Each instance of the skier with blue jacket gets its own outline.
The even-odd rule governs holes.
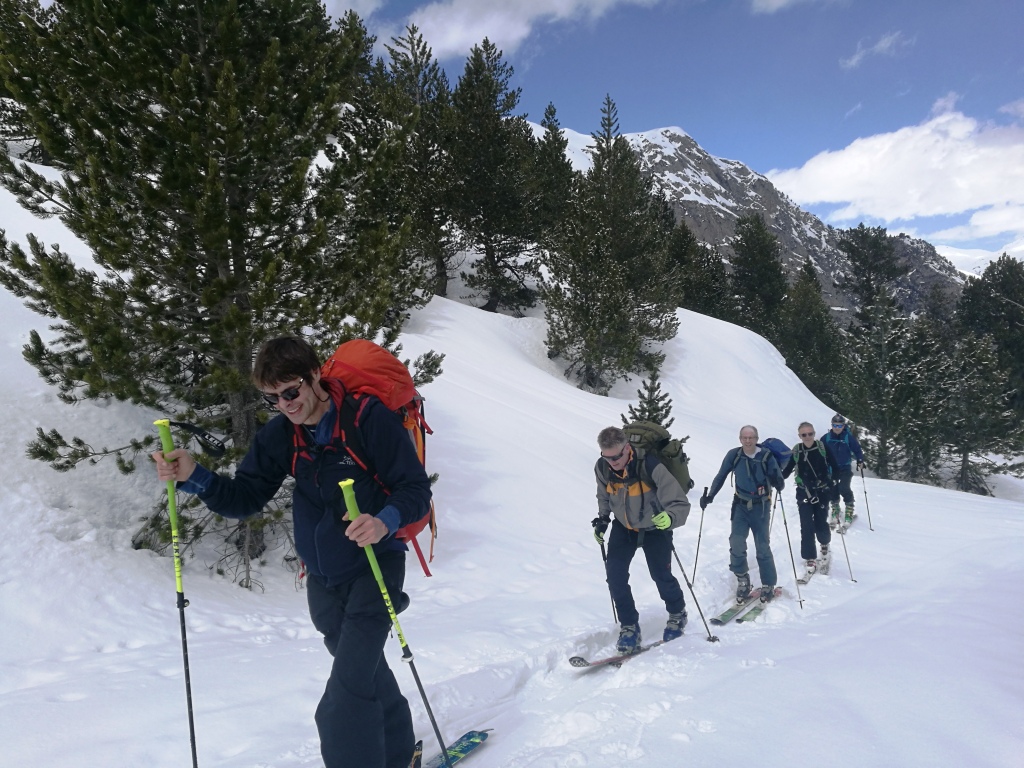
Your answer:
[[[831,528],[838,528],[842,532],[850,526],[855,515],[854,505],[855,501],[851,485],[853,473],[853,460],[856,459],[858,471],[864,468],[864,455],[860,444],[850,430],[846,418],[837,413],[832,417],[831,428],[824,436],[822,440],[826,448],[832,455],[838,468],[835,477],[837,481],[831,502],[832,512]],[[840,495],[844,501],[845,513],[841,515],[839,504]]]
[[[728,451],[707,494],[701,496],[700,505],[703,511],[723,486],[730,471],[734,478],[734,493],[731,510],[730,569],[737,577],[737,602],[746,602],[751,591],[747,557],[747,538],[749,533],[753,533],[757,560],[761,582],[760,599],[765,602],[772,600],[777,582],[777,572],[770,546],[770,525],[771,489],[783,490],[784,482],[778,462],[770,450],[757,444],[758,434],[756,427],[748,425],[741,428],[739,436],[741,446]]]

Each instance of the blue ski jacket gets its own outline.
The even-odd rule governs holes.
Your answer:
[[[863,462],[864,456],[860,444],[847,425],[843,429],[837,436],[830,428],[822,440],[828,451],[832,453],[838,467],[842,470],[848,469],[852,463],[854,456],[858,462]]]

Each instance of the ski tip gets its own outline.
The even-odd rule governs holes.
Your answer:
[[[574,656],[569,659],[569,662],[573,667],[582,668],[591,666],[590,662],[584,658],[579,656]]]

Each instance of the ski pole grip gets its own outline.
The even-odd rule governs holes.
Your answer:
[[[351,478],[339,482],[350,521],[354,521],[360,514],[354,491],[354,482]]]
[[[159,419],[153,423],[157,426],[162,445],[162,450],[165,454],[174,450],[173,439],[170,430],[170,423],[168,419]]]

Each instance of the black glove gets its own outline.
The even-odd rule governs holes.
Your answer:
[[[705,492],[700,498],[699,502],[700,508],[704,511],[708,505],[712,502],[712,498],[711,500]]]
[[[864,461],[858,461],[857,463],[857,467],[858,471],[863,471],[865,465]]]
[[[594,530],[594,536],[595,540],[602,544],[604,543],[604,535],[610,523],[609,519],[598,516],[592,520],[592,526]]]
[[[783,480],[779,480],[774,487],[780,494],[784,489],[785,484]]]

